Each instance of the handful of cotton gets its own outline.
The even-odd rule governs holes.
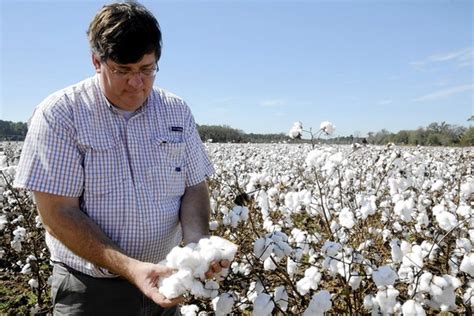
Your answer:
[[[213,298],[217,296],[219,287],[218,283],[213,280],[206,280],[205,274],[213,261],[227,260],[232,261],[237,250],[237,246],[233,243],[225,239],[215,236],[208,238],[201,239],[197,244],[193,243],[183,247],[174,247],[167,256],[165,260],[162,264],[178,271],[170,276],[159,281],[158,285],[160,293],[169,299],[175,298],[184,294],[189,293],[196,297]],[[227,268],[214,276],[217,281],[228,274],[229,269]]]

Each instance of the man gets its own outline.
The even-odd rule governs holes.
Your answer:
[[[147,9],[136,3],[116,3],[102,7],[89,26],[88,33],[96,75],[51,95],[38,106],[31,120],[17,172],[16,186],[32,190],[46,233],[46,240],[54,263],[52,287],[54,315],[172,315],[178,312],[176,306],[183,298],[170,300],[162,296],[156,287],[158,280],[174,272],[157,263],[165,258],[166,254],[183,239],[186,244],[207,236],[210,208],[206,177],[213,173],[213,168],[206,154],[197,132],[194,120],[186,104],[179,98],[153,86],[161,51],[161,33],[158,22]],[[227,266],[230,262],[212,262],[207,277]]]

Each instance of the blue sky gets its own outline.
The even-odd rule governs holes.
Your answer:
[[[370,131],[411,129],[437,122],[468,126],[467,119],[474,114],[474,76],[473,1],[452,0],[370,1],[242,1],[142,1],[157,17],[161,25],[164,41],[163,54],[155,84],[185,98],[199,124],[227,125],[248,132],[261,133],[288,132],[294,121],[301,121],[305,128],[317,129],[321,121],[329,120],[336,125],[336,135],[365,134]],[[85,32],[92,17],[105,1],[32,1],[0,0],[0,69],[0,120],[26,121],[37,104],[49,94],[94,74]]]

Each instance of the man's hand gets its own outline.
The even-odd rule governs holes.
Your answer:
[[[143,262],[137,262],[130,274],[130,281],[138,287],[140,291],[156,303],[165,308],[174,306],[184,301],[184,297],[181,296],[173,299],[168,299],[159,292],[158,287],[158,282],[160,278],[166,278],[175,272],[175,271],[162,265]]]
[[[205,277],[208,279],[212,278],[214,275],[222,271],[222,269],[224,269],[229,268],[230,264],[230,261],[228,260],[221,260],[219,261],[215,261],[211,262],[211,263],[208,270],[205,274]]]

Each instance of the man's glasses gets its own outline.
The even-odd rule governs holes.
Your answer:
[[[138,71],[134,71],[119,69],[115,69],[109,65],[105,61],[104,63],[115,76],[122,79],[131,79],[135,74],[139,74],[141,78],[149,78],[154,77],[159,70],[157,63],[154,67],[148,68],[143,69]]]

